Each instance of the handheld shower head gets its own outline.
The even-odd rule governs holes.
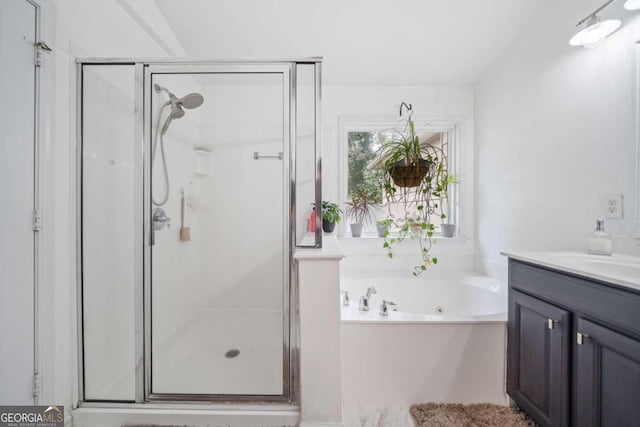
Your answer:
[[[203,96],[198,93],[190,93],[181,98],[177,98],[172,92],[167,89],[154,83],[154,90],[158,93],[165,92],[170,99],[164,103],[159,110],[156,125],[156,130],[152,152],[151,166],[153,171],[155,156],[159,139],[160,145],[163,168],[163,173],[165,184],[164,192],[162,198],[157,200],[152,192],[152,201],[157,206],[161,206],[165,204],[169,197],[169,178],[164,149],[164,142],[163,138],[173,120],[181,118],[185,115],[184,108],[189,109],[194,109],[199,107],[203,104],[204,100]],[[165,107],[170,107],[170,110],[161,128],[160,123]]]
[[[172,120],[181,118],[186,114],[183,108],[190,109],[194,109],[200,107],[204,101],[204,97],[198,93],[191,93],[179,98],[178,98],[169,90],[154,83],[154,88],[157,93],[164,92],[169,96],[169,100],[163,106],[171,106],[171,112],[167,117],[161,129],[160,133],[164,135],[168,129]]]
[[[185,114],[185,112],[180,104],[167,102],[165,106],[171,104],[171,109],[160,131],[160,135],[164,135],[168,129],[171,122],[175,119],[182,118]]]

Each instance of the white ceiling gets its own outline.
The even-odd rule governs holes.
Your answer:
[[[549,0],[271,0],[154,0],[188,56],[216,58],[250,57],[257,58],[323,56],[324,83],[365,84],[391,84],[406,85],[444,83],[474,83],[508,47],[542,4]]]

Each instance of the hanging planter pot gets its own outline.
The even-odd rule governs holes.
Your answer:
[[[394,164],[389,170],[389,172],[396,186],[401,187],[418,187],[428,172],[430,164],[426,159],[419,159],[418,164],[406,165],[404,158]]]

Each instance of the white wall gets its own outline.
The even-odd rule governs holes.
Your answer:
[[[340,177],[340,170],[346,150],[341,152],[340,119],[363,121],[371,119],[395,123],[399,118],[399,107],[401,102],[412,103],[415,120],[439,118],[454,118],[459,120],[461,153],[460,162],[460,199],[461,219],[464,239],[456,241],[441,241],[434,247],[433,254],[443,254],[443,263],[434,268],[446,268],[471,269],[473,265],[473,155],[473,110],[474,100],[473,87],[469,85],[432,85],[426,86],[332,85],[322,85],[322,150],[323,200],[344,201],[339,180],[344,178]],[[344,238],[341,242],[348,256],[342,263],[345,274],[355,274],[359,271],[372,268],[383,269],[388,273],[411,274],[413,266],[420,263],[420,254],[416,241],[406,241],[399,245],[393,260],[388,258],[386,250],[382,246],[382,238],[362,238],[358,239]],[[349,222],[344,220],[342,227]]]
[[[596,218],[605,218],[605,198],[612,193],[624,193],[626,220],[606,220],[607,229],[620,237],[615,248],[640,254],[640,250],[626,236],[631,234],[633,210],[635,203],[634,193],[636,112],[635,107],[635,43],[640,37],[640,17],[627,15],[622,29],[593,49],[570,47],[568,41],[575,31],[575,23],[600,3],[582,0],[549,1],[538,16],[532,17],[531,23],[502,60],[495,64],[477,86],[475,96],[476,188],[476,267],[504,277],[506,260],[498,252],[507,249],[534,250],[586,250],[587,235],[594,229]],[[621,17],[625,12],[614,9],[605,12]]]

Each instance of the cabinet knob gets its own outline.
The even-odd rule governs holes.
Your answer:
[[[551,319],[548,319],[547,322],[547,326],[549,330],[553,330],[554,329],[554,325],[559,324],[560,324],[560,321],[555,320]]]

